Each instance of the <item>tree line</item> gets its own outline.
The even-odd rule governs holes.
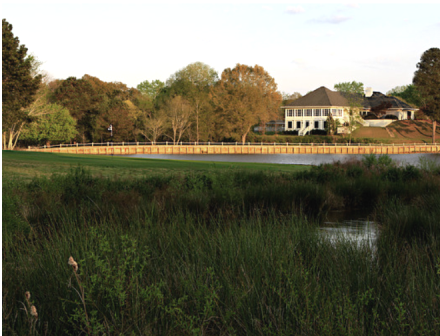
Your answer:
[[[48,142],[72,142],[169,141],[175,143],[182,141],[200,142],[205,141],[244,141],[255,124],[264,125],[271,120],[284,117],[279,107],[301,97],[299,93],[289,94],[278,92],[276,82],[263,67],[238,64],[233,68],[227,68],[219,75],[212,67],[200,62],[195,62],[173,73],[166,82],[145,80],[134,89],[121,82],[106,82],[87,74],[80,78],[72,77],[62,80],[50,80],[41,72],[41,64],[35,56],[28,54],[27,49],[12,32],[12,25],[2,19],[2,132],[4,149],[13,149],[19,140],[31,144],[42,144]],[[414,81],[421,95],[436,96],[440,90],[434,93],[422,90],[424,80],[419,80],[419,76],[425,75],[423,65],[423,56]],[[440,115],[436,99],[423,97],[428,113],[437,119]],[[438,88],[439,48],[429,49],[431,63],[433,56],[437,73],[429,83]]]

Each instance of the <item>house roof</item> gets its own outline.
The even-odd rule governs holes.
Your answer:
[[[291,103],[282,107],[300,107],[315,106],[319,107],[320,106],[324,107],[333,106],[349,106],[347,99],[342,96],[339,92],[332,91],[323,86],[309,93],[302,97],[297,99]]]
[[[380,92],[375,91],[371,97],[365,97],[363,105],[365,109],[368,109],[376,107],[382,104],[386,104],[390,102],[391,106],[390,108],[410,110],[416,110],[416,108],[414,108],[408,104],[402,101],[396,97],[388,96],[385,95]]]
[[[349,106],[349,103],[345,97],[339,92],[330,90],[323,86],[295,100],[288,105],[282,106],[283,108],[298,107],[329,107],[333,106],[342,107]],[[392,108],[396,109],[417,110],[396,97],[386,96],[380,92],[374,91],[371,97],[363,97],[363,105],[364,109],[370,109],[380,105],[390,103]],[[362,102],[362,98],[360,95],[359,97]]]

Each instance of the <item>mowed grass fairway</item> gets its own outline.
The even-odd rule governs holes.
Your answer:
[[[53,174],[66,174],[71,168],[79,165],[87,169],[94,176],[122,178],[131,178],[142,177],[153,174],[162,174],[179,172],[198,171],[242,170],[253,171],[277,171],[290,172],[308,170],[310,166],[272,164],[256,163],[240,163],[197,161],[170,160],[135,158],[130,158],[119,156],[85,155],[48,153],[42,153],[19,151],[3,151],[2,158],[3,178],[14,179],[30,180],[35,177],[50,176]]]

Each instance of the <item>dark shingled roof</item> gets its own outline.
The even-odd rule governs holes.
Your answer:
[[[283,107],[300,107],[315,106],[319,107],[320,106],[324,107],[331,106],[349,106],[347,99],[342,96],[339,92],[331,91],[323,86],[313,91]]]
[[[416,110],[416,109],[404,102],[395,97],[387,96],[379,92],[374,91],[372,96],[364,99],[364,101],[363,105],[365,109],[368,109],[373,108],[382,104],[391,103],[391,108],[403,109]]]

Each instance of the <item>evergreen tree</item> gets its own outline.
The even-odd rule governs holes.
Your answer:
[[[417,65],[418,70],[414,74],[413,82],[423,100],[423,105],[422,109],[424,113],[436,121],[440,121],[440,48],[431,48],[423,53],[420,61]]]
[[[13,26],[4,19],[2,21],[2,119],[3,149],[8,149],[12,150],[15,146],[23,126],[28,121],[28,116],[24,108],[30,105],[33,101],[42,79],[41,75],[32,76],[33,65],[32,63],[33,57],[27,57],[27,49],[24,45],[20,45],[19,37],[14,37],[12,30]]]

